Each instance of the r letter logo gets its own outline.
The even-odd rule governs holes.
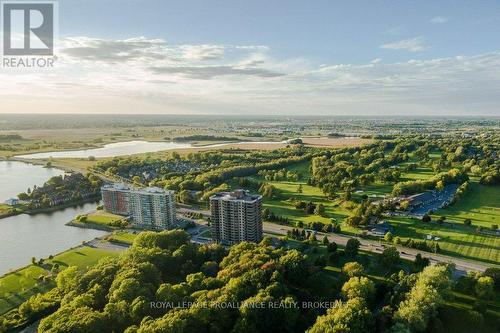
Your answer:
[[[3,52],[4,56],[52,56],[54,53],[54,4],[50,2],[26,2],[2,1],[3,43]]]

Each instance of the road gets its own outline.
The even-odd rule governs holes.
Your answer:
[[[484,272],[490,265],[481,262],[465,260],[458,258],[440,254],[436,254],[399,246],[396,246],[401,258],[413,261],[419,252],[424,257],[429,258],[432,264],[441,263],[454,263],[456,268],[456,275],[465,275],[469,271],[477,271]],[[363,250],[376,253],[381,253],[385,250],[386,245],[377,241],[356,237],[360,242],[360,249]],[[263,224],[263,231],[266,233],[280,235],[286,235],[288,230],[292,230],[293,227],[265,222]],[[330,241],[344,246],[351,237],[346,235],[317,232],[317,237],[320,241],[325,234]],[[195,212],[200,213],[207,217],[210,216],[210,211],[195,209],[185,205],[182,205],[178,210],[179,213]]]
[[[430,259],[432,263],[454,263],[457,271],[458,275],[464,275],[469,271],[483,271],[490,266],[484,263],[473,261],[469,261],[449,256],[427,252],[417,250],[399,246],[396,246],[401,258],[413,261],[418,253]],[[374,240],[364,239],[355,236],[360,242],[360,249],[376,253],[381,253],[385,250],[386,245]],[[264,232],[273,234],[286,235],[288,230],[292,230],[293,227],[264,222],[263,227]],[[320,241],[325,234],[331,243],[332,242],[345,246],[348,239],[353,238],[349,236],[338,234],[326,234],[318,231],[317,237]]]

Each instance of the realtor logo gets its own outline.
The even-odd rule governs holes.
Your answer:
[[[55,4],[53,1],[33,1],[29,2],[11,1],[1,1],[1,12],[3,32],[3,56],[51,56],[54,54]]]

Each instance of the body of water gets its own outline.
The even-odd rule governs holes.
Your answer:
[[[66,226],[65,224],[71,220],[77,215],[95,210],[97,203],[88,203],[79,206],[66,208],[55,212],[32,215],[23,214],[2,219],[0,219],[0,276],[6,273],[10,270],[25,266],[31,263],[31,257],[42,258],[47,258],[50,254],[54,255],[58,253],[80,244],[84,241],[105,235],[107,232],[103,231]]]
[[[120,156],[159,151],[188,148],[193,146],[188,143],[162,142],[136,141],[125,141],[127,142],[122,142],[107,144],[100,148],[87,149],[83,150],[63,151],[57,151],[24,155],[16,156],[17,157],[32,159],[41,159],[53,157],[54,158],[87,158],[91,156],[98,158]]]
[[[12,161],[0,161],[0,203],[1,203],[10,198],[16,198],[19,193],[24,192],[29,188],[33,189],[33,185],[41,186],[51,177],[64,174],[63,170],[52,168],[45,168],[39,165],[30,164],[22,162]]]
[[[100,148],[87,149],[83,150],[62,151],[58,151],[20,155],[15,157],[30,159],[61,158],[87,158],[91,156],[98,158],[108,157],[121,156],[160,151],[191,148],[201,148],[199,147],[193,146],[189,143],[163,142],[135,141],[125,141],[127,142],[122,142],[107,144]],[[249,141],[247,142],[235,142],[238,144],[272,144],[285,143],[283,142],[275,142],[257,141],[253,142]],[[235,144],[234,142],[230,143],[229,142],[202,146],[203,148],[220,147]]]

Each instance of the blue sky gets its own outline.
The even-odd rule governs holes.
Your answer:
[[[497,50],[500,43],[500,1],[494,1],[296,1],[243,1],[239,0],[227,1],[173,1],[157,0],[153,1],[125,0],[62,0],[60,8],[61,34],[65,36],[80,35],[123,39],[133,36],[145,36],[151,38],[162,38],[172,44],[201,44],[266,45],[272,48],[275,55],[282,57],[306,57],[320,63],[365,63],[375,58],[381,58],[387,61],[404,61],[410,58],[425,59],[460,55],[471,55]],[[382,44],[422,36],[426,50],[413,54],[402,51],[396,52],[378,47]]]
[[[30,99],[41,101],[41,112],[211,113],[235,113],[239,112],[301,114],[305,111],[318,114],[381,114],[499,115],[500,61],[500,1],[238,1],[62,0],[59,5],[60,45],[58,67],[51,72],[7,73],[10,86],[24,86],[3,93],[5,106],[0,113],[15,106],[21,112],[26,112],[34,106]],[[23,95],[23,102],[14,100]]]

